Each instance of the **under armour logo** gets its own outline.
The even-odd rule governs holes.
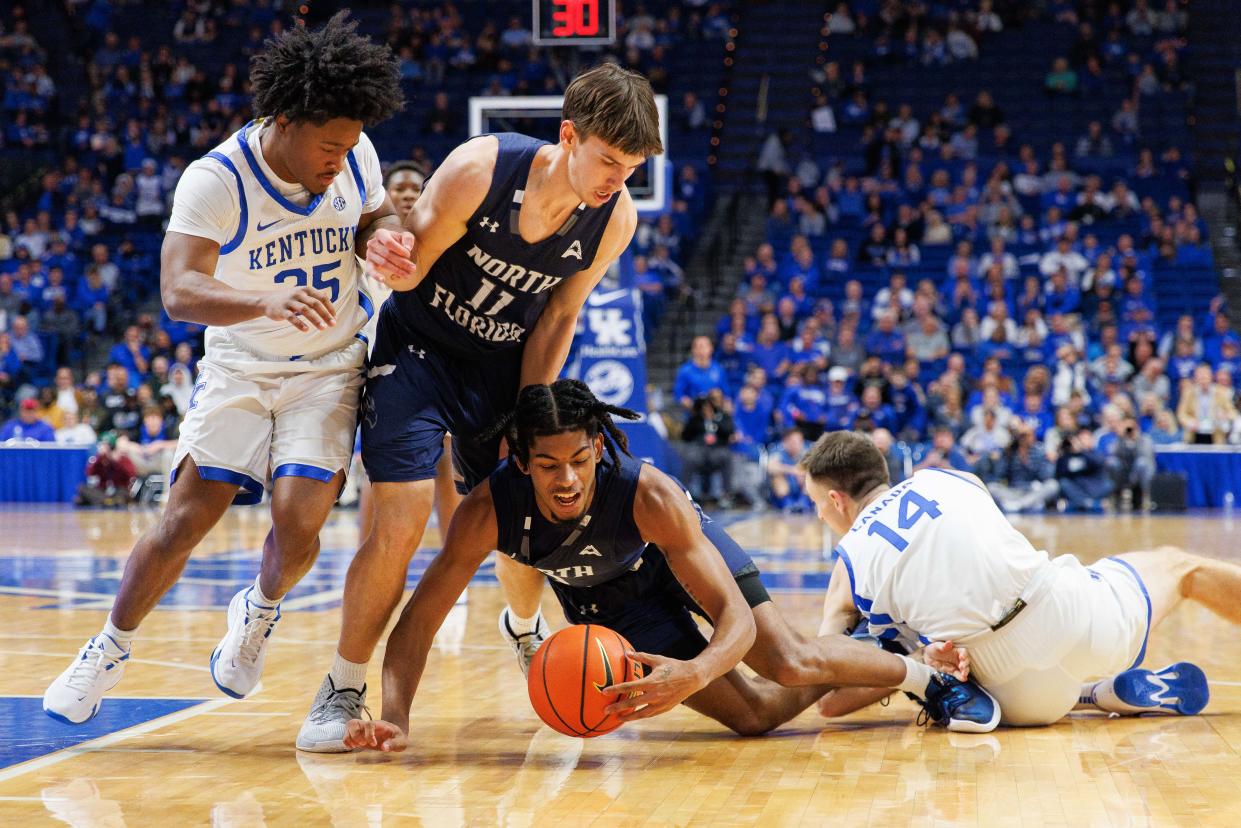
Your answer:
[[[591,614],[593,615],[598,613],[598,608],[596,602],[591,604],[578,607],[580,614]]]
[[[484,216],[479,223],[479,227],[486,229],[493,233],[497,231],[499,226],[499,222],[490,220],[490,217]]]
[[[408,345],[407,348],[409,352],[417,355],[421,359],[425,359],[426,351],[423,349],[416,348],[412,345]]]
[[[592,545],[588,545],[578,553],[581,556],[585,556],[590,555],[602,557],[602,553]]]
[[[580,240],[574,240],[568,249],[562,254],[562,258],[570,257],[574,257],[580,260],[583,259]]]
[[[377,413],[373,397],[368,395],[364,397],[362,406],[363,412],[363,416],[369,428],[375,428],[377,424]]]

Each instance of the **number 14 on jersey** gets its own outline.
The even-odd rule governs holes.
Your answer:
[[[902,495],[898,504],[897,515],[897,529],[904,530],[911,529],[925,514],[930,520],[941,516],[937,501],[927,499],[913,490],[909,490]],[[867,535],[877,535],[889,543],[899,552],[903,552],[909,545],[907,540],[891,527],[875,519],[868,525]]]

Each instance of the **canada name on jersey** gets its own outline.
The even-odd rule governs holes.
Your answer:
[[[316,227],[291,232],[265,243],[248,249],[249,270],[254,271],[275,267],[294,259],[301,260],[308,256],[339,255],[353,250],[357,226],[339,226],[335,227]]]
[[[553,289],[563,278],[542,273],[492,256],[474,243],[466,253],[486,277],[480,279],[480,284],[474,295],[463,301],[453,292],[437,282],[433,286],[434,293],[429,303],[433,307],[440,308],[450,319],[476,337],[493,342],[520,342],[526,333],[526,328],[513,322],[495,318],[498,314],[513,301],[515,295],[499,285],[524,293],[540,294]]]

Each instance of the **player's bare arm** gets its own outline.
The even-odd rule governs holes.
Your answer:
[[[299,330],[323,329],[335,324],[335,313],[327,291],[304,286],[274,290],[238,290],[214,278],[220,247],[217,241],[169,230],[162,245],[160,287],[164,307],[171,318],[205,325],[226,326],[261,317],[288,322]]]
[[[362,251],[364,258],[370,254],[369,243],[380,231],[396,234],[399,240],[403,232],[403,225],[390,196],[386,195],[383,202],[377,209],[360,216],[355,242],[355,249]]]
[[[825,596],[822,619],[818,635],[844,634],[856,624],[860,617],[853,602],[850,590],[848,572],[843,560],[838,558],[833,568]]]
[[[347,730],[344,746],[394,752],[403,751],[408,742],[409,711],[424,669],[434,636],[456,601],[498,540],[498,530],[488,482],[484,481],[463,500],[454,515],[441,550],[428,567],[388,639],[382,672],[383,692],[382,721],[351,720]]]
[[[644,540],[661,548],[676,578],[712,621],[713,629],[707,648],[689,662],[639,652],[634,657],[649,667],[647,677],[615,686],[619,693],[638,692],[642,695],[620,700],[608,709],[628,719],[646,718],[668,711],[736,666],[751,648],[757,634],[753,615],[724,561],[703,533],[697,512],[682,489],[667,476],[650,465],[643,467],[634,501],[634,518]]]
[[[568,354],[581,308],[610,265],[626,250],[635,232],[637,223],[636,212],[627,188],[622,188],[616,197],[620,200],[614,210],[600,243],[595,261],[590,269],[579,272],[556,287],[527,339],[522,359],[520,386],[551,383],[558,378]]]
[[[493,138],[482,138],[462,144],[453,150],[429,180],[423,193],[407,216],[403,228],[380,227],[366,243],[366,262],[370,273],[396,291],[407,291],[416,287],[442,254],[465,234],[468,221],[488,194],[498,152],[498,141]]]

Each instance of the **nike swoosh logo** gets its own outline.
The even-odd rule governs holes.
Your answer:
[[[260,223],[256,227],[256,232],[261,232],[285,220],[283,219],[279,219],[265,225]]]
[[[600,293],[593,293],[588,296],[587,303],[590,306],[595,307],[607,304],[618,298],[629,294],[629,289],[621,289]]]
[[[605,682],[601,685],[595,682],[594,685],[598,691],[602,692],[607,688],[611,687],[613,683],[613,672],[607,652],[603,646],[602,642],[597,639],[595,639],[600,652],[603,663],[605,674]]]

